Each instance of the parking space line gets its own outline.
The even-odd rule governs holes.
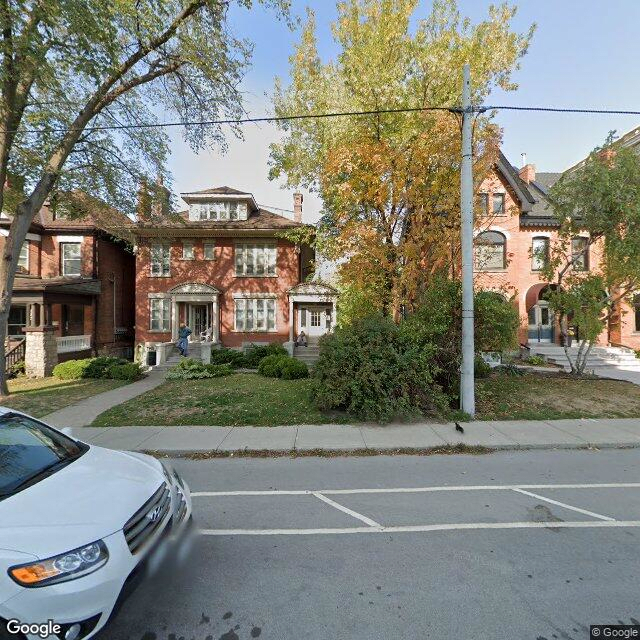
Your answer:
[[[610,517],[567,504],[535,493],[518,488],[514,488],[513,491],[521,494],[535,498],[566,509],[602,520],[607,521],[615,521],[615,519]]]
[[[401,533],[412,533],[446,531],[481,530],[538,529],[619,528],[640,527],[640,521],[624,521],[599,520],[591,521],[507,522],[497,523],[491,522],[393,526],[333,528],[299,529],[202,529],[198,532],[204,536],[271,536],[294,535],[331,535],[380,533],[384,534]]]
[[[414,493],[446,491],[473,491],[506,490],[582,489],[613,488],[617,489],[630,488],[640,488],[640,483],[575,483],[573,484],[526,484],[504,485],[472,485],[384,488],[342,489],[294,490],[250,490],[228,491],[192,491],[192,497],[254,496],[303,495],[318,493],[326,495],[374,494],[379,493]]]
[[[314,496],[329,505],[367,524],[371,527],[381,527],[382,525],[375,521],[332,500],[328,498],[321,493],[317,492],[312,492]]]

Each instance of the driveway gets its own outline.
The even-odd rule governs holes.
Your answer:
[[[190,564],[181,573],[143,586],[126,604],[101,640],[240,640],[245,638],[302,639],[476,638],[549,640],[589,638],[589,625],[608,623],[640,624],[637,584],[640,567],[640,450],[634,450],[505,452],[478,456],[264,459],[234,459],[174,462],[194,490],[195,516],[202,533]]]

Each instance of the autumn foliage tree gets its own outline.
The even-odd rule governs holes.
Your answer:
[[[282,123],[284,138],[271,147],[271,177],[285,177],[288,186],[303,186],[319,192],[325,205],[319,235],[323,237],[323,250],[338,263],[343,306],[351,301],[366,311],[374,309],[395,317],[401,305],[412,305],[429,275],[451,267],[458,257],[460,133],[459,118],[445,109],[460,104],[462,65],[471,61],[474,102],[481,103],[495,86],[509,91],[516,87],[510,77],[527,48],[533,30],[521,35],[513,32],[510,26],[516,9],[506,5],[490,8],[487,19],[475,25],[459,14],[455,0],[436,0],[430,13],[412,27],[418,0],[347,0],[337,3],[338,17],[331,29],[339,51],[335,60],[323,62],[317,50],[314,15],[310,11],[300,42],[291,58],[291,79],[287,87],[277,80],[274,96],[275,115],[418,109],[410,112],[297,120]],[[475,123],[475,152],[476,174],[483,176],[495,159],[500,135],[488,116],[479,116]],[[357,309],[346,309],[346,316],[357,314]]]

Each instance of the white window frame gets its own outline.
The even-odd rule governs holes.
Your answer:
[[[215,241],[211,240],[205,240],[203,243],[203,260],[216,260],[216,245]],[[209,247],[211,250],[210,257],[207,256],[207,250]]]
[[[277,277],[277,242],[236,242],[234,248],[235,253],[234,257],[235,277]],[[258,273],[259,267],[263,273]]]
[[[153,298],[149,298],[149,331],[167,333],[171,331],[171,299],[166,297],[155,297]],[[154,307],[159,307],[155,310],[159,312],[159,318],[154,318]],[[158,323],[154,326],[155,320]]]
[[[70,242],[60,242],[60,254],[61,272],[63,276],[73,276],[77,277],[82,275],[82,244],[80,241]],[[77,273],[68,273],[66,263],[71,260],[75,261],[79,259],[79,269]],[[76,247],[77,245],[79,252],[79,256],[70,258],[65,256],[65,252],[68,247]]]
[[[491,200],[491,215],[498,217],[502,217],[506,215],[506,194],[503,192],[493,192]],[[496,212],[496,200],[500,201],[502,205],[500,213]]]
[[[247,202],[241,202],[225,200],[218,200],[210,202],[192,203],[189,210],[189,216],[192,221],[218,221],[225,222],[230,221],[247,220],[248,214],[248,206]]]
[[[30,255],[30,241],[26,239],[25,240],[20,250],[18,261],[18,267],[21,273],[29,273]]]
[[[532,236],[532,244],[531,246],[532,254],[531,271],[538,272],[543,271],[549,261],[550,245],[550,238],[547,236]],[[536,254],[536,241],[545,243],[546,248],[545,257],[543,258],[539,255]]]
[[[182,260],[195,260],[194,245],[194,240],[182,240]]]
[[[238,332],[253,333],[270,333],[277,332],[277,300],[273,297],[236,297],[234,300],[234,331]],[[273,321],[271,327],[269,327],[271,317]],[[251,326],[248,326],[249,317],[251,320]],[[239,316],[241,316],[241,322],[239,322]]]
[[[170,277],[171,273],[171,246],[165,243],[153,243],[149,249],[149,273],[150,277]],[[153,255],[156,250],[160,250],[161,254],[159,257]]]

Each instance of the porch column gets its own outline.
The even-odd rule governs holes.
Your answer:
[[[332,332],[333,331],[334,331],[337,325],[337,300],[334,299],[332,302],[331,321]]]
[[[289,342],[294,342],[294,304],[293,299],[290,298],[289,305]]]
[[[25,370],[27,377],[34,378],[46,377],[51,375],[54,368],[58,362],[57,341],[55,336],[53,327],[44,325],[36,327],[32,326],[25,327],[26,342],[25,345]]]
[[[171,324],[172,342],[176,342],[178,335],[178,315],[177,306],[178,304],[174,296],[172,296],[171,301]]]
[[[217,343],[220,341],[220,336],[219,338],[220,330],[219,305],[218,300],[218,295],[214,295],[213,300],[213,316],[212,320],[213,332],[213,341]]]

